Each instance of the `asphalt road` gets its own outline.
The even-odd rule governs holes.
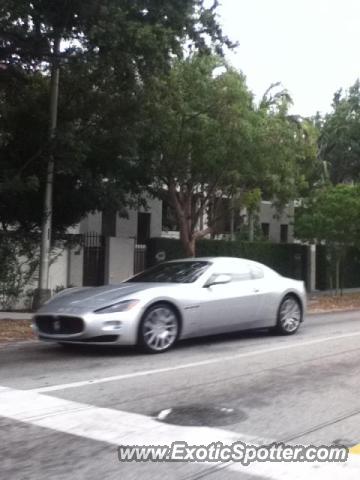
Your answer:
[[[207,444],[218,441],[229,443],[241,440],[248,443],[263,444],[275,441],[306,445],[327,445],[341,443],[351,446],[360,444],[360,312],[343,313],[309,316],[298,334],[291,337],[280,337],[264,332],[240,334],[187,341],[168,353],[154,356],[143,354],[135,349],[79,348],[68,350],[60,346],[33,342],[4,346],[0,350],[0,478],[8,480],[97,479],[195,479],[199,478],[252,480],[269,478],[276,479],[359,479],[360,455],[352,455],[347,464],[319,464],[259,463],[244,467],[238,464],[180,463],[120,463],[117,458],[117,445],[166,445],[176,440],[185,440],[190,444]]]

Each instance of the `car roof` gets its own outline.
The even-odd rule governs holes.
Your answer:
[[[225,262],[229,261],[231,262],[235,261],[242,262],[255,263],[259,263],[248,259],[239,257],[187,257],[189,258],[184,258],[171,260],[168,262],[182,262],[201,261],[205,261],[215,263]]]
[[[237,263],[247,264],[264,269],[266,271],[276,273],[273,269],[259,262],[252,260],[240,257],[230,257],[221,256],[217,257],[194,257],[178,259],[168,261],[169,263],[174,262],[184,262],[205,261],[210,262],[213,264],[218,264],[231,262],[232,263],[236,262]]]
[[[170,260],[167,262],[182,262],[201,261],[212,261],[222,259],[228,258],[226,259],[231,259],[231,257],[185,257],[187,258],[182,258]]]

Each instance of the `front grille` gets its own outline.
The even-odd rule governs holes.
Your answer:
[[[48,334],[55,334],[59,335],[74,334],[81,333],[84,329],[84,323],[82,319],[77,317],[67,316],[60,316],[44,315],[35,317],[35,321],[36,325],[40,332]]]

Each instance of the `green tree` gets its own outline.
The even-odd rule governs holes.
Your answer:
[[[213,232],[219,213],[223,197],[231,195],[232,179],[233,172],[241,171],[241,165],[250,161],[248,149],[251,141],[252,117],[254,113],[252,106],[252,96],[246,86],[244,77],[229,67],[221,59],[210,56],[191,56],[185,60],[175,62],[169,74],[154,82],[148,97],[151,101],[147,105],[147,118],[153,127],[143,146],[143,156],[146,166],[150,168],[152,193],[159,196],[165,195],[175,212],[185,253],[189,256],[195,256],[195,241]],[[202,221],[204,215],[208,216],[205,226]]]
[[[256,213],[259,209],[261,199],[271,200],[280,213],[290,201],[307,195],[313,186],[318,182],[321,169],[317,154],[318,129],[312,120],[289,114],[289,109],[292,104],[292,100],[286,89],[281,88],[281,84],[274,84],[268,88],[256,109],[256,114],[251,147],[251,161],[246,165],[247,169],[239,172],[239,187],[243,204],[247,208],[249,220],[248,231],[248,238],[251,242],[254,237],[255,221]]]
[[[85,92],[85,81],[89,87],[90,81],[84,73],[79,84],[74,82],[73,71],[64,68],[62,74],[62,89],[60,97],[60,111],[57,136],[54,147],[56,151],[56,179],[53,200],[54,205],[53,224],[54,236],[76,223],[89,211],[106,209],[121,210],[129,204],[128,195],[140,193],[142,176],[133,160],[136,156],[136,144],[141,125],[140,106],[138,100],[119,91],[112,94],[97,90]],[[3,229],[15,227],[23,231],[39,231],[41,224],[42,201],[44,186],[44,172],[50,147],[47,133],[48,117],[48,82],[40,73],[28,79],[25,85],[17,90],[8,85],[2,90],[6,97],[6,108],[0,119],[0,128],[6,140],[0,146],[0,221]]]
[[[323,243],[328,246],[334,259],[335,267],[336,289],[338,291],[340,284],[340,266],[348,247],[359,245],[360,241],[360,187],[357,185],[338,185],[332,186],[324,187],[316,191],[312,197],[306,201],[298,211],[296,216],[295,229],[295,233],[297,237],[303,240],[318,243]]]
[[[335,185],[339,183],[351,181],[360,182],[360,83],[358,79],[349,90],[344,92],[341,90],[335,93],[332,108],[332,112],[326,115],[322,122],[321,135],[319,141],[319,155],[325,166],[328,178]]]
[[[152,127],[144,129],[151,133],[144,144],[142,156],[145,160],[146,167],[151,168],[149,183],[154,194],[163,197],[172,205],[177,221],[185,254],[194,256],[196,240],[216,232],[218,218],[223,212],[224,201],[230,203],[230,212],[241,203],[250,208],[250,220],[255,214],[262,194],[275,200],[279,209],[284,207],[288,201],[298,197],[310,183],[310,172],[316,159],[316,132],[311,123],[304,119],[290,117],[288,113],[289,98],[285,90],[273,95],[270,88],[259,107],[255,106],[251,92],[247,88],[244,76],[216,57],[194,55],[185,60],[175,62],[168,75],[159,78],[153,83],[147,96],[152,101],[146,105],[146,116]],[[254,236],[250,227],[248,236]]]
[[[56,157],[56,176],[54,224],[56,228],[65,228],[79,219],[85,212],[107,205],[114,209],[125,205],[126,193],[133,192],[134,179],[139,178],[132,170],[136,156],[136,141],[141,130],[141,86],[148,76],[153,75],[167,67],[169,60],[174,54],[181,55],[183,42],[186,37],[198,48],[207,48],[204,38],[209,35],[218,49],[225,41],[215,19],[215,7],[206,10],[201,1],[184,1],[175,3],[148,1],[135,2],[106,0],[102,2],[89,1],[38,1],[32,2],[4,1],[0,9],[0,33],[2,69],[2,90],[9,112],[0,118],[4,131],[2,138],[8,139],[1,153],[3,191],[11,193],[10,202],[3,197],[3,210],[7,215],[6,222],[16,219],[27,226],[39,226],[39,199],[45,183],[44,167],[51,151]],[[52,48],[55,35],[60,35],[67,43],[62,43],[60,58],[62,68],[60,96],[60,115],[56,142],[50,145],[48,139],[48,68],[53,58]],[[36,212],[29,212],[24,203],[37,205]],[[24,188],[28,184],[31,188],[27,201]],[[19,208],[9,210],[9,203],[18,203]],[[18,202],[14,202],[18,191]],[[74,205],[66,210],[66,205]]]
[[[275,84],[270,86],[264,95],[258,109],[259,118],[257,132],[257,142],[258,148],[257,155],[262,167],[255,170],[254,185],[260,187],[264,196],[269,199],[273,199],[276,205],[281,209],[291,200],[302,197],[317,183],[320,173],[320,164],[317,158],[317,151],[318,129],[312,120],[296,115],[292,115],[288,112],[293,101],[285,89],[277,89],[281,85]]]
[[[167,69],[174,55],[182,56],[184,42],[199,50],[221,50],[224,44],[231,46],[216,21],[216,1],[210,9],[205,7],[202,0],[186,0],[171,2],[152,0],[105,0],[99,1],[37,0],[33,1],[5,0],[0,5],[0,104],[2,108],[0,119],[0,220],[4,225],[17,224],[22,228],[38,229],[41,224],[41,199],[44,193],[47,161],[51,156],[55,158],[54,222],[55,230],[62,230],[75,223],[88,211],[107,207],[115,210],[126,205],[127,193],[138,193],[141,176],[136,168],[137,142],[143,131],[141,107],[144,101],[142,89],[147,80]],[[48,140],[49,120],[48,116],[50,67],[56,61],[61,65],[59,112],[56,138]],[[54,43],[57,38],[61,40],[60,52],[55,56]]]
[[[41,231],[42,231],[39,287],[41,296],[47,294],[50,242],[53,220],[53,187],[59,158],[60,146],[58,128],[58,110],[60,69],[78,63],[85,67],[87,73],[95,73],[90,89],[109,93],[109,88],[115,84],[121,85],[121,94],[127,93],[130,99],[136,92],[136,87],[148,77],[167,67],[173,55],[181,55],[186,40],[192,48],[204,50],[215,49],[221,50],[224,43],[229,43],[223,36],[215,17],[216,1],[211,8],[205,8],[202,0],[190,0],[171,2],[152,0],[104,0],[100,2],[93,0],[34,0],[30,1],[14,0],[4,0],[0,6],[0,52],[1,72],[25,81],[33,74],[39,72],[49,79],[49,98],[50,110],[46,152],[41,148],[46,158],[46,167],[39,185],[44,197]],[[107,193],[115,192],[119,186],[114,177],[118,177],[118,159],[122,153],[116,152],[113,175],[104,177],[97,186],[102,187],[105,181],[108,185]],[[106,131],[96,146],[104,145],[107,138],[114,135]],[[74,139],[74,131],[67,130],[61,140]],[[114,104],[119,101],[117,88],[112,93]],[[85,182],[81,179],[75,186],[75,190]],[[73,76],[72,83],[82,80]],[[102,130],[98,128],[96,135],[101,136]],[[92,120],[96,119],[96,112],[93,112]],[[115,153],[107,149],[106,154]],[[74,161],[75,170],[79,165]],[[83,157],[88,152],[82,152]]]
[[[217,0],[210,7],[206,7],[203,0],[175,0],[171,2],[164,0],[23,0],[2,0],[0,8],[0,61],[21,75],[37,69],[44,70],[44,62],[50,63],[54,55],[53,49],[54,39],[59,37],[67,42],[62,44],[60,57],[66,59],[86,55],[86,59],[103,59],[108,56],[122,62],[112,61],[114,68],[132,71],[135,67],[139,73],[152,72],[161,65],[168,63],[173,54],[182,56],[184,40],[195,49],[202,50],[216,49],[220,52],[225,44],[232,45],[223,34],[216,18]]]

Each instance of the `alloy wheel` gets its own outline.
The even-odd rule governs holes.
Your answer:
[[[142,324],[141,330],[142,342],[149,351],[156,352],[162,352],[168,350],[175,342],[177,338],[179,329],[179,324],[177,316],[171,307],[164,305],[158,305],[150,309],[146,314]]]
[[[288,296],[290,297],[285,298],[280,307],[279,312],[279,320],[278,325],[282,333],[287,334],[291,334],[296,332],[300,325],[302,318],[301,306],[296,298]]]

